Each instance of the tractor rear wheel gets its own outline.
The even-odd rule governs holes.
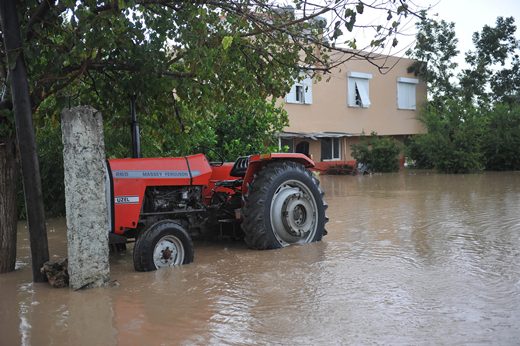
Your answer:
[[[319,186],[319,181],[303,165],[290,161],[269,163],[260,170],[251,183],[247,192],[242,212],[243,216],[242,228],[245,234],[245,241],[248,246],[255,249],[272,249],[284,247],[293,244],[302,244],[320,241],[326,233],[324,227],[327,220],[325,213],[327,206],[323,200],[323,193]]]
[[[134,267],[136,271],[152,271],[161,268],[190,263],[193,261],[194,251],[192,240],[186,230],[177,222],[170,220],[162,220],[152,225],[141,234],[137,239],[135,244],[133,253]]]

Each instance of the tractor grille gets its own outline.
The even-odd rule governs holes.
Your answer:
[[[233,167],[231,170],[230,175],[234,177],[244,177],[246,173],[248,167],[249,161],[249,156],[243,156],[238,158],[235,162]]]

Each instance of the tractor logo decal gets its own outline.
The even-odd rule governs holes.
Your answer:
[[[139,202],[139,196],[116,196],[115,199],[115,204],[138,204]]]
[[[114,178],[123,179],[127,178],[134,179],[141,179],[145,178],[158,179],[185,178],[190,178],[190,170],[116,170],[112,172]],[[200,175],[200,171],[194,170],[191,173],[191,177],[195,177]]]

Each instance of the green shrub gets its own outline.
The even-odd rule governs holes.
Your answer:
[[[512,107],[505,105],[499,104],[487,114],[487,127],[483,137],[483,154],[486,160],[486,169],[491,170],[520,170],[520,106],[516,105]]]
[[[434,168],[434,161],[431,156],[431,152],[427,149],[432,146],[427,142],[431,140],[431,137],[424,135],[416,135],[409,138],[405,143],[405,148],[406,156],[412,160],[413,160],[415,168],[424,169],[430,169]]]
[[[364,138],[363,137],[360,143],[351,145],[352,155],[356,160],[359,163],[366,165],[368,169],[374,172],[394,172],[399,170],[399,160],[400,146],[395,140],[388,137],[379,137],[374,131],[368,139]]]
[[[45,211],[47,217],[61,216],[65,214],[64,174],[63,165],[63,148],[61,134],[61,124],[55,117],[54,119],[48,119],[43,126],[37,129],[36,134],[40,167],[40,172],[42,183],[42,189]]]
[[[445,173],[466,173],[479,171],[484,168],[484,157],[482,151],[482,139],[486,124],[486,120],[475,106],[455,100],[447,100],[440,106],[428,105],[423,112],[421,118],[427,129],[428,133],[415,138],[411,142],[413,147],[409,146],[407,151],[411,154],[411,159],[417,162],[430,163],[438,170]]]

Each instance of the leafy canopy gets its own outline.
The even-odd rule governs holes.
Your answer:
[[[423,20],[418,24],[417,45],[409,54],[423,62],[412,65],[411,69],[428,81],[430,96],[429,104],[422,111],[421,119],[427,129],[427,134],[416,136],[409,141],[408,152],[420,167],[427,168],[434,167],[441,171],[451,173],[464,173],[478,171],[483,169],[500,170],[520,170],[520,56],[520,42],[515,38],[516,26],[513,18],[498,17],[494,26],[485,26],[473,35],[474,50],[465,53],[467,67],[457,74],[457,66],[452,60],[457,55],[454,23],[438,22],[428,19]]]

